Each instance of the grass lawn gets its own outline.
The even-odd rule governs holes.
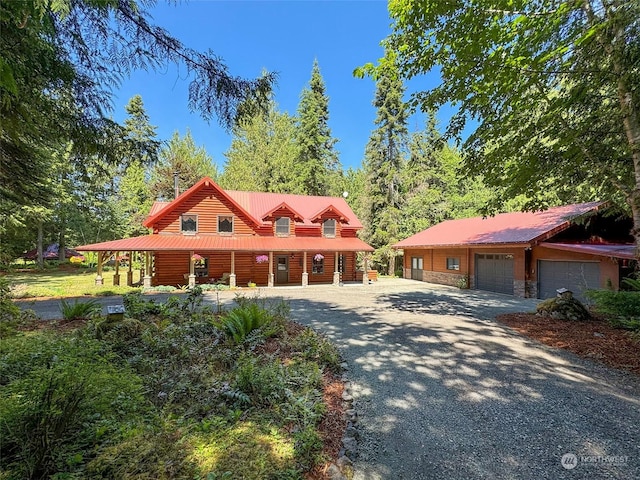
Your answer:
[[[95,286],[96,271],[76,268],[55,269],[40,271],[27,271],[9,272],[4,275],[12,286],[10,295],[14,298],[55,297],[69,297],[87,295],[97,295],[104,296],[124,294],[136,290],[136,288],[126,286],[127,270],[120,270],[120,286],[113,286],[114,271],[103,272],[103,286]],[[139,272],[134,271],[134,282],[139,281]]]

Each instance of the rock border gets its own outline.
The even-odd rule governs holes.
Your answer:
[[[357,457],[358,451],[358,441],[359,433],[357,427],[357,413],[354,406],[354,400],[352,394],[352,385],[348,378],[349,367],[347,362],[343,361],[340,365],[342,369],[342,380],[344,383],[344,388],[342,396],[346,426],[342,441],[342,445],[336,462],[331,462],[327,468],[326,473],[330,480],[351,480],[354,474],[353,461]]]

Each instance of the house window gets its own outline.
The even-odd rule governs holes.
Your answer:
[[[326,237],[330,237],[332,238],[336,236],[336,220],[334,219],[329,219],[323,222],[323,235]]]
[[[218,233],[230,234],[233,233],[233,216],[218,216]]]
[[[197,215],[181,215],[181,232],[187,234],[195,234],[197,231]]]
[[[315,274],[323,274],[324,272],[324,259],[325,258],[320,255],[316,255],[313,257],[312,268],[312,273]]]
[[[281,217],[276,219],[275,224],[275,232],[277,236],[289,236],[290,230],[290,219],[287,217]]]
[[[448,257],[447,260],[447,270],[460,270],[460,259],[458,258],[452,257]]]

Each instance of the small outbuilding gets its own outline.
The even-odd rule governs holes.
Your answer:
[[[404,250],[403,274],[405,278],[533,298],[549,298],[556,295],[558,288],[570,289],[580,299],[586,289],[619,288],[620,280],[632,272],[636,263],[636,250],[630,233],[632,224],[630,219],[606,215],[606,205],[602,202],[591,202],[551,208],[545,211],[504,213],[491,217],[478,217],[445,221],[395,244],[394,248]]]

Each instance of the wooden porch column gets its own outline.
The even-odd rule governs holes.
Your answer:
[[[229,278],[229,284],[230,288],[235,288],[236,286],[235,262],[235,251],[231,251],[231,270]]]
[[[366,255],[365,256],[363,259],[363,274],[362,281],[363,285],[368,285],[368,263]]]
[[[143,281],[143,287],[146,288],[151,288],[151,279],[152,281],[151,272],[151,252],[147,251],[145,253],[145,263],[144,267],[145,273]]]
[[[189,288],[190,288],[194,287],[196,283],[195,280],[196,279],[195,272],[195,261],[193,258],[195,254],[195,252],[190,250],[189,273],[188,280],[188,284]]]
[[[309,275],[307,269],[307,253],[305,250],[303,253],[303,265],[302,282],[302,286],[304,287],[308,286],[308,281]]]
[[[118,257],[119,252],[117,250],[115,253],[115,270],[113,278],[113,284],[114,286],[118,286],[121,284],[120,283],[119,262]]]
[[[95,285],[100,286],[104,285],[103,284],[103,252],[98,250],[97,255],[97,275],[95,281]]]
[[[133,284],[133,269],[132,271],[133,256],[134,252],[130,250],[129,255],[129,266],[127,274],[127,286],[132,286]]]
[[[273,264],[273,253],[271,250],[269,253],[269,266],[268,283],[267,287],[274,287],[274,283]]]
[[[334,266],[333,281],[333,285],[335,286],[339,286],[340,282],[339,261],[339,252],[334,252]]]

